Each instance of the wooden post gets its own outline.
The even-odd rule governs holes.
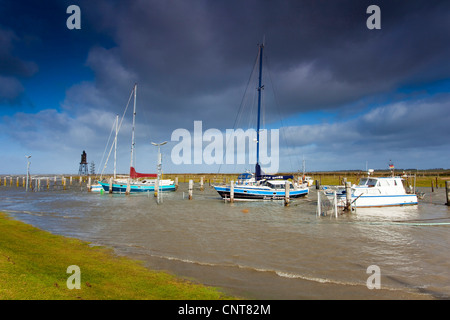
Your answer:
[[[200,179],[200,190],[203,191],[204,189],[204,179],[203,175]]]
[[[317,215],[320,216],[321,216],[321,208],[320,193],[321,195],[320,189],[317,193]]]
[[[431,179],[431,192],[434,192],[434,189],[433,182]]]
[[[112,194],[113,192],[113,177],[110,177],[109,182],[109,194]],[[128,183],[127,185],[127,190],[128,188]]]
[[[50,184],[49,180],[51,180],[47,177],[46,181],[46,185],[47,191],[49,188],[49,184]]]
[[[290,198],[290,183],[289,181],[285,181],[285,191],[284,204],[285,206],[289,206]]]
[[[69,181],[69,182],[70,187],[72,184],[73,178],[74,177],[70,176]]]
[[[446,193],[447,202],[446,205],[449,206],[450,206],[450,181],[446,181],[445,183]]]
[[[345,210],[347,211],[351,211],[351,182],[347,181],[345,184],[346,197],[346,201]]]
[[[179,185],[178,181],[178,177],[175,177],[175,189],[178,190]]]
[[[19,187],[19,177],[16,177],[16,186]]]
[[[193,180],[191,180],[193,179],[189,180],[189,198],[187,199],[192,200],[193,194]]]
[[[320,188],[320,184],[319,180],[314,181],[316,182],[316,190],[319,190]]]
[[[130,177],[127,181],[127,185],[125,194],[128,195],[130,194],[131,190],[131,182]],[[112,193],[112,182],[111,183],[111,187],[110,189]],[[112,181],[112,177],[111,180]]]
[[[232,180],[230,184],[230,203],[233,203],[234,201],[234,181]]]
[[[336,219],[338,217],[338,213],[337,198],[337,194],[335,189],[334,194],[334,203],[335,215]]]
[[[158,196],[159,190],[159,179],[156,179],[155,184],[154,192],[154,196],[158,199],[156,200],[159,200]]]
[[[88,185],[87,186],[88,192],[91,192],[91,187],[92,189],[91,182],[91,178],[89,175],[88,180]]]

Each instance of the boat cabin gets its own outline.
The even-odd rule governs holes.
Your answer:
[[[290,190],[293,190],[294,188],[293,184],[291,182],[283,180],[267,180],[262,183],[262,186],[266,186],[272,189],[283,189],[284,191],[286,182],[288,182]]]
[[[247,185],[254,184],[255,182],[254,175],[250,173],[243,173],[238,176],[237,181],[236,183],[240,185]]]
[[[401,183],[401,178],[397,177],[392,177],[387,178],[361,178],[359,182],[358,187],[390,187],[403,186],[402,181]]]

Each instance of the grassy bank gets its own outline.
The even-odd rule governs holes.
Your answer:
[[[104,299],[162,299],[181,300],[204,299],[229,299],[230,297],[222,293],[219,289],[196,284],[163,272],[152,271],[144,267],[140,262],[114,255],[111,249],[100,247],[92,247],[87,243],[75,239],[54,235],[13,219],[0,212],[0,299],[36,299],[40,300],[73,299],[87,299],[91,300]],[[67,273],[67,268],[72,265],[80,267],[80,289],[68,289],[67,281],[74,273]]]

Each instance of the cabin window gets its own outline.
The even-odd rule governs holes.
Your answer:
[[[366,184],[367,183],[367,179],[365,178],[361,178],[363,179],[360,179],[359,185],[362,186]]]
[[[368,182],[367,183],[368,187],[373,187],[377,184],[377,180],[375,179],[368,179]]]

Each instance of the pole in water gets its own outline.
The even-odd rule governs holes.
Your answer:
[[[447,202],[446,205],[449,206],[450,206],[450,181],[446,181],[445,183],[446,193]]]
[[[178,190],[179,183],[178,182],[178,177],[175,177],[175,189]]]
[[[284,204],[285,206],[289,206],[290,200],[290,183],[289,181],[285,181],[285,191]]]
[[[336,219],[338,217],[338,213],[337,198],[337,194],[335,189],[334,194],[334,203],[335,215]]]
[[[109,182],[109,193],[112,194],[113,192],[113,179],[114,178],[110,177]]]
[[[347,211],[351,211],[351,182],[347,181],[345,184],[346,197],[346,201],[345,210]]]
[[[203,191],[204,189],[204,179],[203,175],[200,179],[200,190]]]
[[[233,203],[234,201],[234,183],[233,179],[230,183],[230,203]]]
[[[321,216],[321,208],[320,193],[321,195],[320,189],[317,193],[317,216]]]
[[[154,193],[154,195],[157,199],[157,203],[159,203],[159,183],[160,185],[159,177],[158,177],[155,182]]]
[[[189,180],[189,195],[188,199],[191,200],[192,200],[193,194],[193,180]]]

